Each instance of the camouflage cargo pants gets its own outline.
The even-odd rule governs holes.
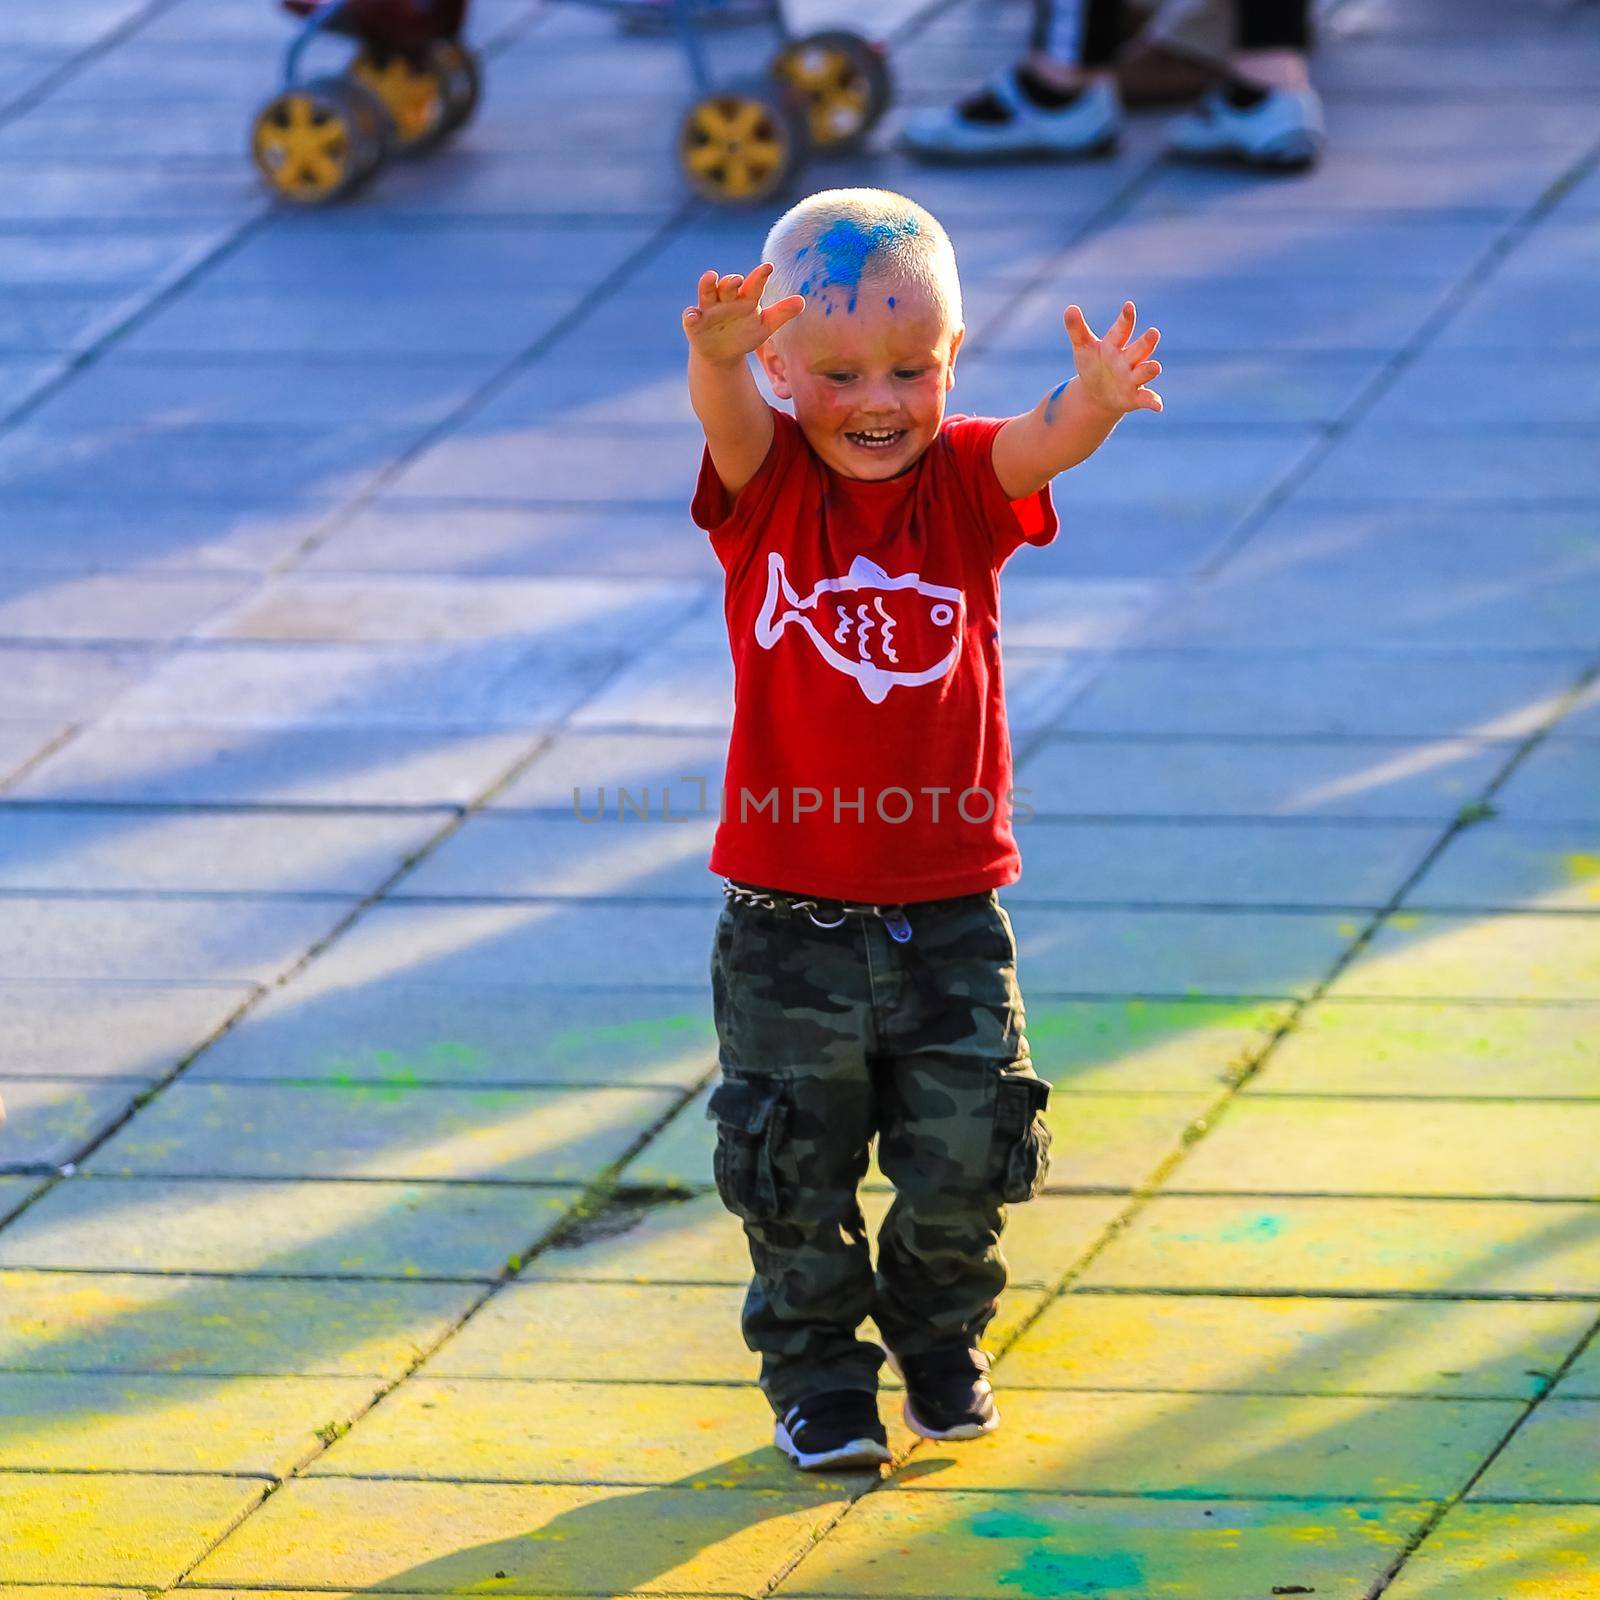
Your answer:
[[[897,1354],[976,1342],[993,1315],[1008,1272],[999,1244],[1007,1203],[1031,1199],[1046,1179],[1049,1139],[1042,1112],[1050,1087],[1034,1074],[1028,1056],[1012,926],[994,891],[905,907],[913,938],[901,945],[874,914],[852,913],[836,928],[818,927],[806,913],[727,902],[717,924],[711,970],[722,1075],[707,1111],[716,1124],[715,1177],[721,1199],[743,1222],[755,1271],[741,1319],[746,1343],[762,1357],[762,1388],[778,1414],[807,1393],[833,1388],[875,1389],[882,1354],[856,1331],[870,1313]],[[875,1135],[880,1168],[897,1193],[878,1234],[875,1273],[858,1195]]]

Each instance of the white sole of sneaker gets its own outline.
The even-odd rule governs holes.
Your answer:
[[[857,1439],[830,1451],[808,1453],[800,1450],[793,1442],[782,1421],[775,1424],[774,1445],[802,1470],[812,1471],[829,1468],[866,1467],[888,1464],[892,1457],[887,1447],[871,1439]]]
[[[997,1408],[987,1423],[964,1424],[948,1430],[935,1430],[925,1423],[915,1414],[908,1395],[903,1401],[902,1414],[908,1428],[921,1437],[933,1441],[957,1442],[980,1437],[999,1428],[1000,1418]],[[904,1375],[894,1354],[884,1345],[885,1360],[895,1374],[904,1382]]]

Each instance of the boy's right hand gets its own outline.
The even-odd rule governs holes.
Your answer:
[[[724,365],[739,362],[759,348],[773,332],[800,314],[806,304],[804,297],[794,294],[762,310],[758,301],[775,267],[765,262],[746,277],[737,274],[722,276],[708,269],[698,283],[698,304],[683,311],[683,326],[693,353],[708,362]]]

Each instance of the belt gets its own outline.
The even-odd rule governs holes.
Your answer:
[[[912,931],[903,904],[887,905],[851,902],[842,900],[819,900],[736,883],[729,879],[723,879],[723,892],[726,898],[736,903],[792,913],[804,911],[814,925],[823,928],[835,928],[843,925],[849,915],[876,915],[883,921],[892,938],[902,944],[911,941]],[[824,908],[837,908],[840,913],[836,919],[825,920],[816,914]]]

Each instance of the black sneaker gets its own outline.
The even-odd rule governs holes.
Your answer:
[[[907,1426],[924,1438],[945,1441],[971,1439],[996,1430],[1000,1421],[988,1375],[990,1360],[980,1348],[958,1347],[891,1359],[891,1365],[906,1383],[906,1396],[903,1412]]]
[[[809,1396],[789,1408],[775,1426],[774,1445],[803,1470],[883,1465],[891,1460],[886,1431],[878,1414],[875,1395],[860,1389],[831,1390]]]

